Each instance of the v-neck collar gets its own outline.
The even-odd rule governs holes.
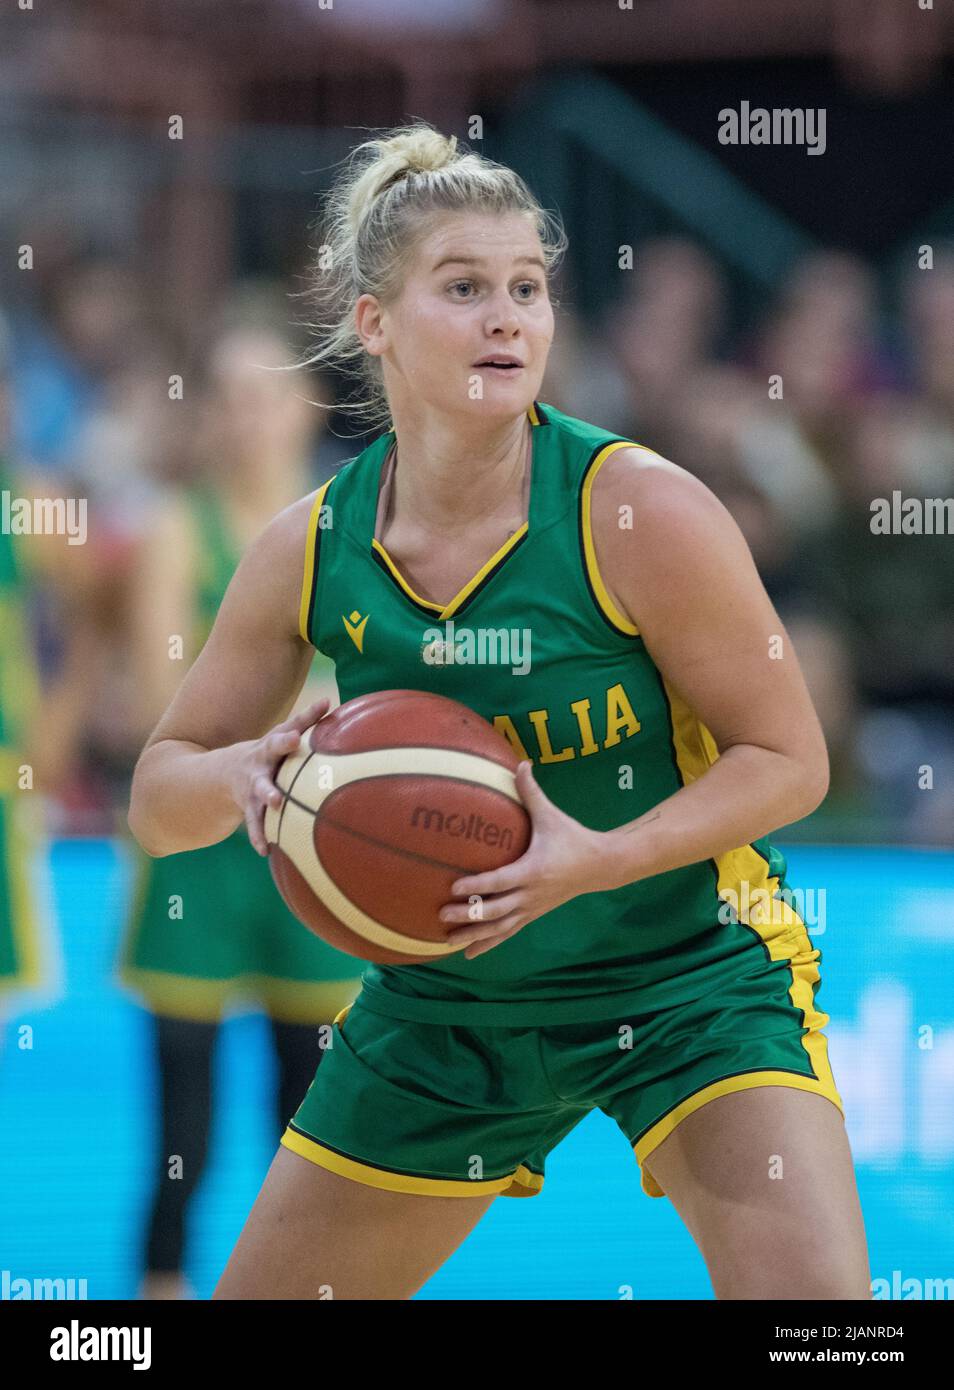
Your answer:
[[[535,497],[538,493],[537,438],[537,427],[548,423],[539,403],[535,402],[526,412],[531,424],[531,438],[530,483],[528,503],[528,519],[497,550],[445,605],[424,599],[412,589],[374,533],[379,498],[381,473],[390,448],[390,442],[374,472],[373,501],[373,514],[371,518],[371,553],[374,560],[412,605],[427,616],[445,620],[462,611],[490,581],[502,566],[527,538],[535,513]]]

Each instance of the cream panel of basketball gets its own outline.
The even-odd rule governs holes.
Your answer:
[[[315,813],[329,795],[350,783],[374,777],[413,775],[440,777],[476,783],[501,793],[521,805],[513,772],[478,755],[441,748],[401,746],[351,753],[329,754],[307,750],[305,758],[299,751],[286,764],[294,761],[302,766],[302,775],[297,777],[298,767],[289,768],[291,775],[288,780],[294,799]],[[331,786],[321,786],[322,780],[330,780]],[[321,769],[330,770],[330,778]]]
[[[286,799],[281,809],[267,808],[265,830],[269,842],[278,843],[318,898],[340,921],[360,937],[386,949],[424,957],[449,955],[446,943],[424,941],[393,931],[366,914],[338,888],[316,856],[313,838],[314,816],[326,798],[347,784],[375,777],[403,775],[435,776],[478,783],[499,792],[522,805],[513,772],[480,756],[440,748],[403,746],[342,754],[317,754],[307,746],[307,733],[298,752],[286,759],[282,767],[281,789],[292,788],[292,798]],[[330,779],[321,769],[330,768]],[[320,785],[326,779],[331,785]]]
[[[280,765],[274,780],[276,787],[287,794],[291,789],[297,776],[303,767],[314,755],[307,743],[307,733],[302,737],[298,750],[293,754],[288,755]],[[286,802],[277,808],[267,804],[263,823],[266,842],[273,844],[278,843],[282,815]]]

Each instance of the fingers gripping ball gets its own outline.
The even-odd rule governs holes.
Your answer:
[[[318,936],[344,952],[373,962],[422,964],[453,952],[445,938],[452,925],[439,921],[439,909],[453,897],[452,885],[461,875],[489,871],[521,857],[530,842],[531,823],[516,788],[514,773],[520,761],[508,742],[490,724],[458,701],[426,692],[393,690],[361,696],[340,706],[304,733],[298,750],[284,759],[274,779],[283,794],[282,805],[266,809],[265,830],[273,879],[291,911]]]

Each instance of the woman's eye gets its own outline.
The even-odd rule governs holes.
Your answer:
[[[458,297],[465,298],[473,298],[476,292],[476,283],[471,280],[461,280],[452,283],[448,286],[449,290]],[[518,297],[528,301],[538,293],[541,287],[537,281],[522,282],[514,287]]]

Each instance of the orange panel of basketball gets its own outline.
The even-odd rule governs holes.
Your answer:
[[[428,692],[393,690],[363,695],[338,707],[304,734],[299,749],[282,762],[274,779],[285,795],[281,806],[266,810],[265,829],[273,878],[289,908],[311,930],[341,950],[373,962],[422,964],[451,952],[438,911],[452,899],[451,885],[462,875],[485,872],[521,857],[530,842],[531,822],[516,790],[514,775],[519,759],[508,742],[486,721],[460,702]]]

